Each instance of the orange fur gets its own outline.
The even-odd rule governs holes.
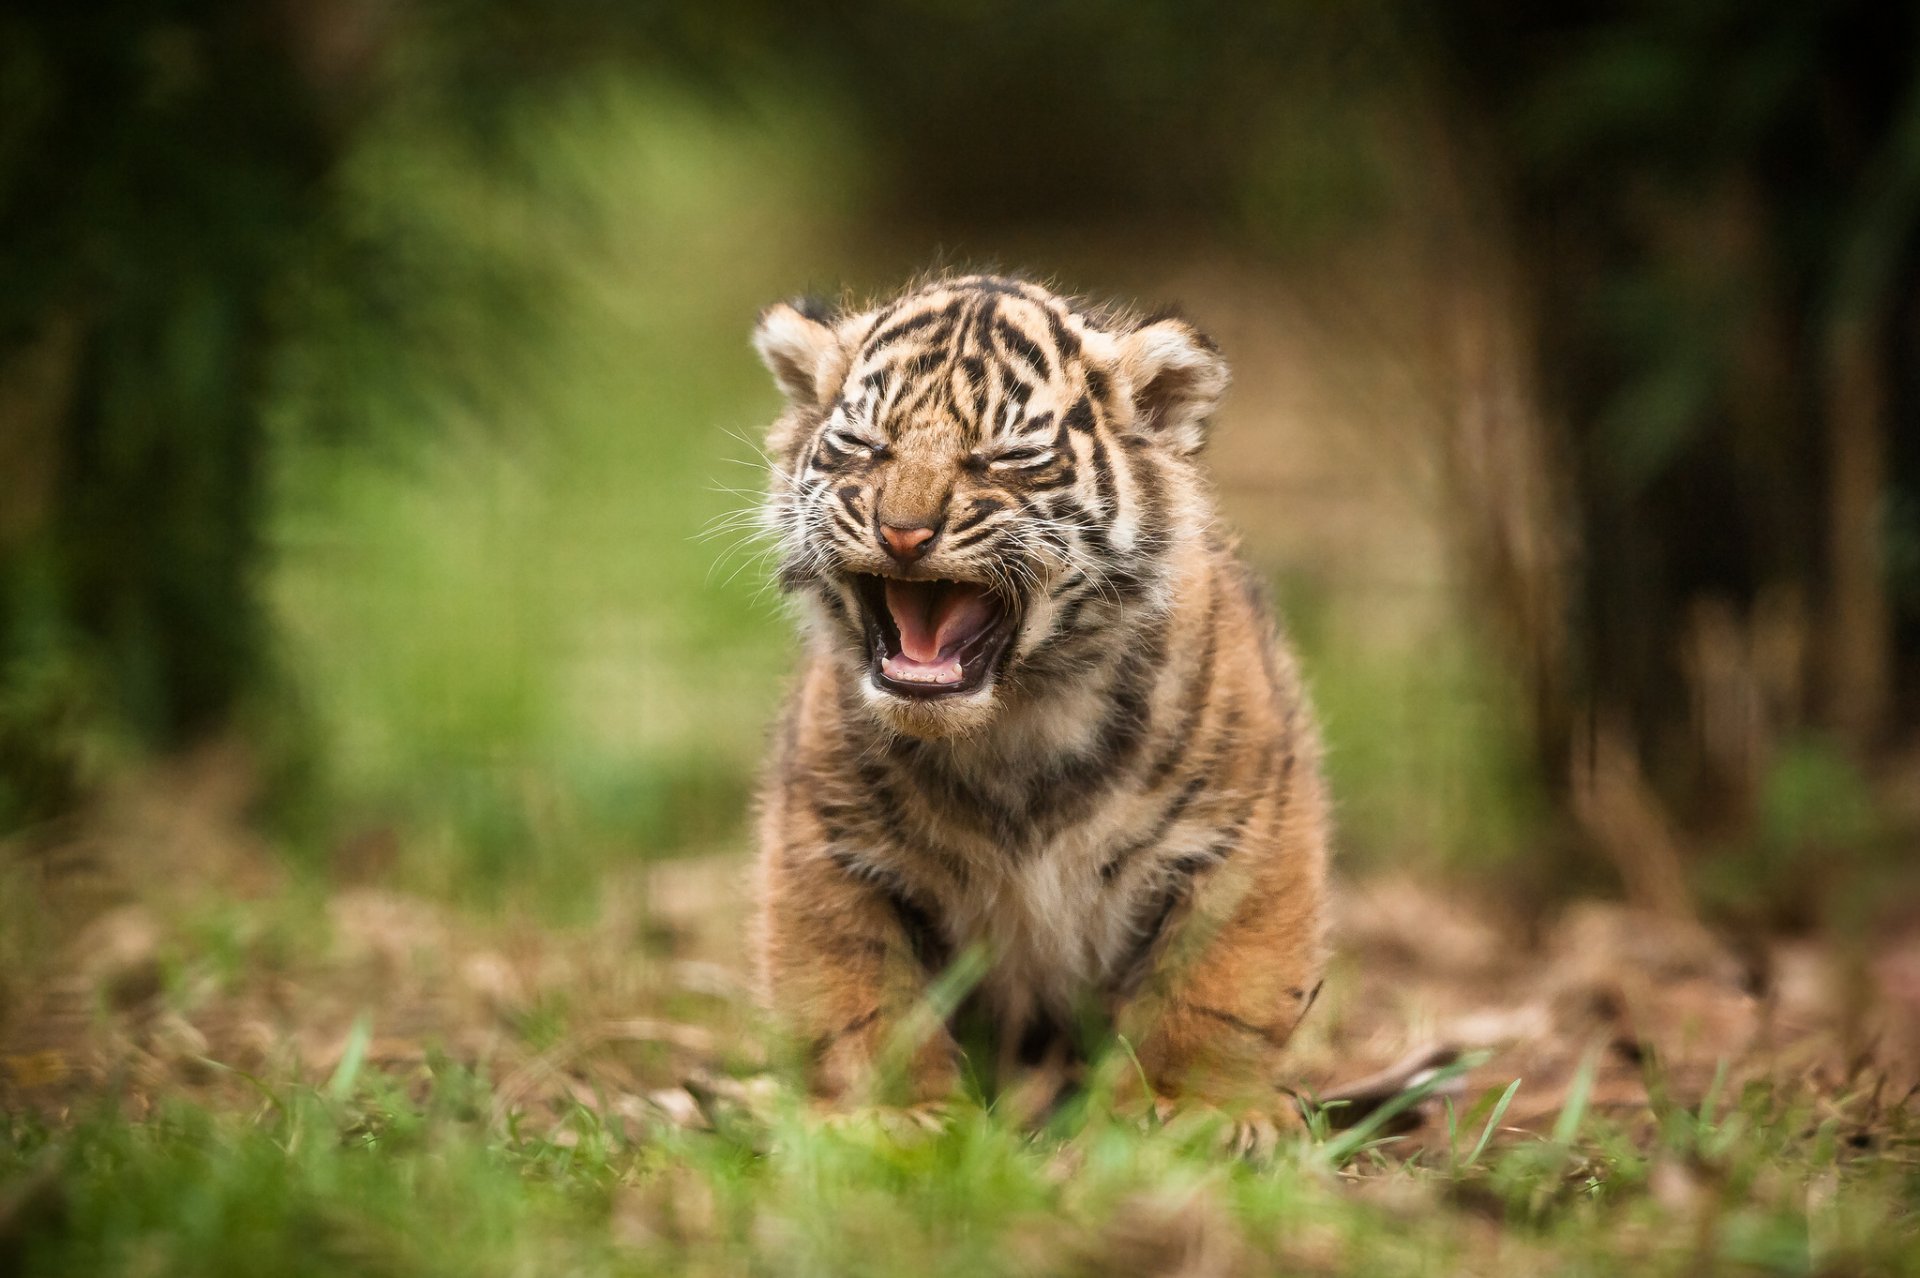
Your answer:
[[[1094,1015],[1128,1038],[1154,1092],[1284,1112],[1282,1048],[1317,991],[1322,963],[1328,822],[1315,729],[1302,687],[1256,584],[1217,529],[1196,457],[1227,371],[1211,344],[1182,322],[1087,310],[1023,281],[970,277],[929,283],[882,307],[832,318],[776,306],[765,315],[756,340],[791,402],[768,438],[774,461],[767,520],[783,549],[782,582],[803,605],[808,653],[762,788],[760,958],[768,1003],[808,1047],[812,1086],[831,1099],[870,1097],[875,1069],[946,962],[977,945],[988,963],[974,1000],[996,1032],[1001,1063],[1034,1065]],[[880,677],[893,618],[881,588],[938,592],[942,581],[979,583],[995,599],[993,628],[955,663],[969,682],[932,697]],[[958,1043],[942,1025],[902,1049],[908,1100],[939,1100],[959,1084]],[[939,530],[923,560],[891,559],[876,530],[908,520]]]

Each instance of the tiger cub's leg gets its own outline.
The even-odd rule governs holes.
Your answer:
[[[923,1022],[922,1004],[929,978],[925,917],[884,888],[854,877],[824,852],[804,856],[780,847],[763,858],[763,977],[768,1005],[806,1048],[809,1088],[819,1097],[836,1103],[924,1103],[947,1099],[959,1086],[958,1051],[945,1025]],[[898,1078],[880,1077],[882,1065],[898,1071]]]
[[[1173,913],[1150,970],[1116,1009],[1115,1025],[1133,1046],[1142,1072],[1162,1110],[1196,1102],[1221,1109],[1237,1119],[1230,1136],[1244,1153],[1268,1153],[1280,1131],[1300,1127],[1300,1116],[1285,1082],[1284,1048],[1317,994],[1323,965],[1321,883],[1318,859],[1276,860],[1248,871],[1220,866],[1193,884],[1189,896]]]

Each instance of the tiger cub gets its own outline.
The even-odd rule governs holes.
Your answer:
[[[1293,1111],[1279,1084],[1282,1049],[1316,994],[1322,966],[1328,819],[1315,726],[1292,658],[1280,642],[1260,588],[1219,526],[1197,459],[1229,372],[1211,341],[1182,321],[1087,308],[1024,280],[973,275],[935,280],[859,314],[781,303],[761,314],[754,343],[788,401],[767,439],[772,472],[763,514],[778,544],[780,585],[800,601],[808,651],[764,782],[760,828],[760,968],[768,1003],[810,1049],[811,1087],[827,1099],[871,1099],[874,1076],[931,983],[958,954],[977,949],[986,966],[970,1000],[997,1063],[965,1059],[968,1072],[1036,1064],[1095,1029],[1124,1034],[1159,1105],[1190,1098],[1288,1122]],[[961,1084],[963,1059],[952,1025],[931,1025],[900,1062],[913,1101],[939,1101]]]

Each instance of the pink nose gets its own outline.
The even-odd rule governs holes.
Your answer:
[[[936,529],[929,527],[897,527],[890,525],[882,525],[880,531],[890,556],[903,563],[911,562],[920,558],[935,535]]]

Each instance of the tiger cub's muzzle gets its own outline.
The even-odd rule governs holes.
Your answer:
[[[852,578],[859,601],[873,680],[880,689],[900,697],[924,699],[965,695],[982,687],[1003,667],[1019,618],[1017,602],[981,583],[939,579],[911,579],[862,573]]]

